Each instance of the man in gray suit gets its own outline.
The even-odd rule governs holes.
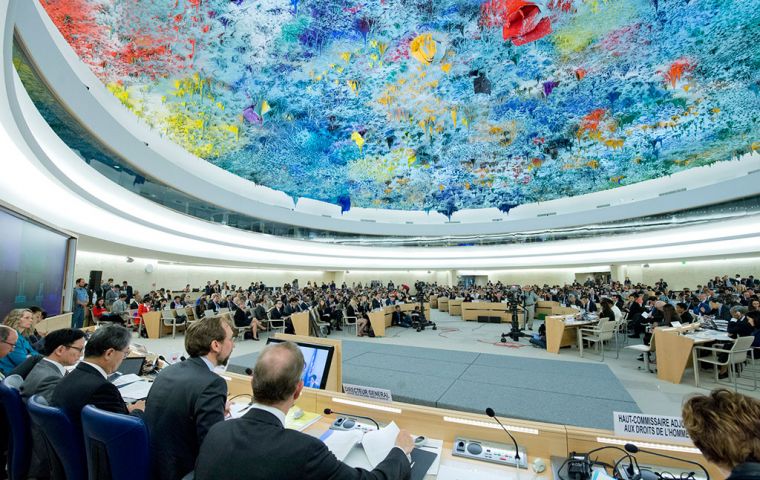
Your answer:
[[[20,390],[25,400],[37,393],[49,401],[56,385],[66,373],[65,367],[75,365],[83,353],[85,342],[85,333],[77,329],[65,328],[51,332],[46,336],[43,353],[45,357],[37,363],[27,376]]]
[[[50,332],[45,339],[43,354],[45,355],[30,371],[20,389],[22,397],[26,400],[37,393],[50,402],[55,387],[66,373],[65,367],[71,366],[77,363],[81,356],[85,345],[85,333],[77,329],[66,328]],[[32,425],[32,453],[29,472],[29,477],[41,479],[51,478],[50,446],[37,427]]]

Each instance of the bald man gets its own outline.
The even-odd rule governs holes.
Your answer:
[[[227,480],[263,480],[267,479],[292,480],[388,480],[408,478],[411,471],[410,456],[413,446],[409,432],[401,431],[396,438],[396,445],[379,465],[372,471],[351,467],[338,460],[318,438],[284,427],[286,414],[300,396],[304,383],[302,378],[304,359],[300,349],[290,341],[267,346],[259,356],[254,369],[252,383],[254,404],[250,410],[241,418],[215,424],[205,438],[196,465],[195,480],[210,480],[218,478],[222,471]]]

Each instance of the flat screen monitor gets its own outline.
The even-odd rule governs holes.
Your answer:
[[[313,344],[301,342],[295,342],[299,347],[304,356],[305,364],[302,377],[306,387],[325,390],[326,385],[334,352],[334,346]],[[277,343],[283,343],[284,340],[269,338],[266,344]]]
[[[62,303],[67,265],[69,236],[44,227],[32,221],[5,210],[0,208],[0,276],[0,319],[13,309],[39,305],[50,316],[62,313]]]

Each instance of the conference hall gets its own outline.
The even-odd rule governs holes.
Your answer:
[[[289,479],[565,480],[760,479],[760,2],[748,0],[7,0],[0,2],[0,320],[0,478],[92,480]]]

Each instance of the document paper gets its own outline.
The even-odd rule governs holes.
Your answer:
[[[355,429],[354,430],[342,431],[332,431],[330,435],[324,440],[325,444],[332,453],[341,461],[343,461],[356,444],[361,441],[364,434],[361,430]]]
[[[394,421],[379,430],[370,431],[365,434],[362,440],[362,444],[369,461],[373,469],[384,460],[394,446],[398,434],[400,430]]]

